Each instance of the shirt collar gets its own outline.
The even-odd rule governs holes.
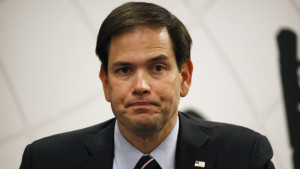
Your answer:
[[[150,154],[158,163],[161,167],[163,169],[174,169],[175,167],[175,156],[177,141],[178,134],[179,128],[179,123],[178,116],[175,124],[171,132],[159,146],[150,153]]]
[[[142,153],[128,142],[123,136],[120,132],[118,125],[116,120],[115,126],[114,137],[114,144],[115,148],[114,152],[114,168],[130,169],[134,168],[134,167],[138,161],[144,154]],[[179,127],[179,123],[178,116],[175,124],[171,132],[170,133],[160,145],[149,154],[158,162],[162,169],[174,169],[175,167],[175,156]]]

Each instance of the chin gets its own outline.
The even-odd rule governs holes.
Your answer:
[[[150,116],[152,115],[137,115],[141,117],[134,118],[136,119],[131,119],[132,128],[139,133],[148,135],[147,134],[156,132],[157,131],[161,128],[160,121],[159,119],[152,117]]]

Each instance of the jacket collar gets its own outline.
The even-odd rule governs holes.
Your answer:
[[[206,143],[210,140],[209,136],[205,133],[205,129],[204,128],[200,126],[201,121],[200,120],[190,116],[183,113],[179,113],[180,124],[177,144],[176,155],[176,169],[194,169],[198,168],[199,169],[204,167],[195,167],[195,163],[198,161],[201,162],[205,162],[205,166],[204,169],[212,169],[214,168],[215,156],[216,156],[214,151],[209,151],[204,149]]]
[[[79,168],[86,169],[97,169],[101,168],[106,169],[112,169],[113,165],[114,149],[114,129],[115,119],[113,119],[110,123],[106,124],[108,125],[102,129],[93,137],[86,142],[85,145],[90,155],[87,158],[83,159],[82,164]]]

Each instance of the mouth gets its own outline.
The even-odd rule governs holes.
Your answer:
[[[141,108],[147,108],[151,106],[157,106],[157,104],[153,102],[143,101],[138,101],[136,102],[132,102],[126,105],[126,107]]]

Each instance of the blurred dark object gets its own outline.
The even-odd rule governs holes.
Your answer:
[[[202,114],[192,109],[187,109],[189,110],[185,110],[184,113],[192,115],[192,116],[197,118],[206,120],[206,117],[205,119],[203,115],[200,115]]]
[[[298,76],[300,76],[300,72],[299,63],[297,57],[297,38],[295,33],[290,30],[285,29],[280,31],[277,37],[278,44],[279,48],[280,58],[280,63],[281,77],[283,89],[283,93],[285,105],[285,109],[287,118],[290,139],[291,145],[293,149],[293,153],[294,169],[300,169],[300,158],[299,154],[300,150],[300,111],[299,113],[300,107],[300,92],[299,88],[300,80]]]

